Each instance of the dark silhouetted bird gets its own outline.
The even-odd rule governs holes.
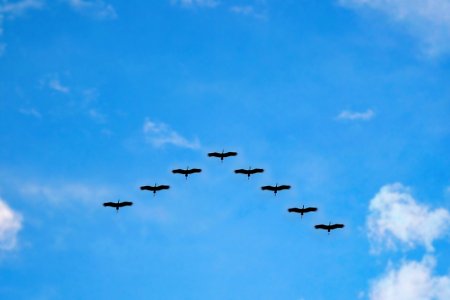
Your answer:
[[[122,202],[121,203],[119,199],[116,204],[116,202],[109,202],[103,203],[103,206],[106,207],[113,207],[117,210],[115,211],[118,212],[119,208],[127,206],[132,206],[133,204],[133,202],[128,202],[126,201]]]
[[[288,185],[282,185],[278,186],[276,183],[276,186],[269,186],[271,185],[266,186],[262,186],[261,188],[262,190],[266,190],[273,191],[274,193],[274,195],[276,195],[278,191],[283,190],[289,189],[292,187]]]
[[[289,207],[288,212],[300,213],[302,218],[303,214],[310,212],[314,212],[318,210],[317,208],[313,207],[309,207],[305,208],[303,204],[303,207],[301,208],[290,208]]]
[[[329,234],[331,232],[329,231],[340,228],[344,228],[344,224],[333,224],[332,226],[330,221],[329,225],[320,224],[315,226],[316,229],[320,229],[327,230]]]
[[[252,170],[249,166],[249,169],[238,169],[234,171],[237,174],[243,174],[247,175],[248,179],[249,179],[252,174],[261,173],[265,172],[264,171],[264,169],[257,168],[253,169]]]
[[[176,169],[172,170],[172,173],[177,174],[183,174],[187,180],[188,175],[196,173],[200,173],[202,170],[197,168],[189,169],[189,167],[185,168],[187,169]]]
[[[142,190],[146,190],[151,191],[153,192],[153,196],[155,196],[156,192],[162,190],[166,190],[170,188],[170,186],[168,185],[158,185],[157,187],[156,183],[154,186],[141,186],[140,189]]]
[[[235,156],[239,153],[235,152],[226,152],[222,151],[221,153],[217,152],[214,152],[208,153],[208,157],[216,157],[221,159],[221,162],[223,162],[223,159],[227,157],[234,156]]]

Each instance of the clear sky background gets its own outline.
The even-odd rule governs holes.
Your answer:
[[[450,0],[285,0],[166,0],[144,1],[92,0],[1,0],[0,5],[0,299],[284,299],[307,300],[333,299],[408,300],[450,300],[450,120]],[[347,227],[329,234],[313,229],[315,223],[343,222]],[[200,167],[204,171],[187,179],[170,173],[171,168]],[[233,173],[234,168],[262,167],[267,171],[250,179]],[[260,190],[262,184],[291,184],[293,189],[274,195]],[[206,156],[209,151],[239,151],[239,156],[221,162]],[[170,184],[172,189],[153,195],[139,190],[139,185]],[[301,217],[287,213],[288,207],[317,206],[318,212]],[[102,205],[103,201],[134,201],[134,206],[115,211]]]

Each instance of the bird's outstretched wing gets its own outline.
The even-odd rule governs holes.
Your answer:
[[[224,157],[226,157],[235,156],[239,153],[235,152],[226,152],[221,155]]]
[[[251,174],[260,173],[264,172],[264,169],[258,168],[254,168],[256,169],[253,169],[249,171]]]
[[[171,171],[173,172],[171,173],[178,174],[183,174],[183,175],[187,173],[187,171],[182,169],[175,169]]]
[[[234,171],[236,174],[243,174],[248,175],[250,173],[249,170],[242,169],[238,169]]]
[[[277,189],[273,186],[268,185],[266,186],[262,186],[261,189],[264,190],[274,191]]]
[[[344,228],[344,224],[332,224],[334,225],[330,225],[329,228],[331,229]]]
[[[306,207],[308,208],[304,208],[304,212],[314,212],[318,210],[317,208],[313,207]]]
[[[187,172],[189,172],[189,174],[195,173],[199,173],[203,171],[202,170],[198,168],[195,168],[191,169]]]
[[[102,206],[107,207],[117,207],[117,203],[111,202],[107,202],[102,204],[104,205]]]
[[[118,207],[131,206],[133,205],[133,202],[123,201],[125,202],[121,202],[117,205]]]
[[[208,157],[222,157],[222,154],[217,152],[210,152],[212,153],[208,153]]]
[[[302,209],[296,208],[289,208],[288,211],[289,212],[302,213]]]
[[[277,187],[278,190],[282,190],[289,189],[292,187],[288,185],[281,185]]]
[[[329,226],[327,225],[322,224],[319,224],[314,226],[316,229],[321,229],[328,230],[329,228]]]
[[[165,190],[170,188],[170,186],[168,185],[158,185],[160,186],[156,186],[156,190]]]
[[[152,186],[141,186],[140,189],[142,190],[146,190],[153,191],[156,189]]]

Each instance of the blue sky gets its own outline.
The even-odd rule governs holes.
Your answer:
[[[210,0],[109,1],[95,0],[19,0],[0,3],[0,299],[347,299],[396,300],[450,299],[450,260],[449,256],[450,200],[450,86],[449,1],[355,0],[332,1]],[[287,207],[315,205],[320,211],[302,218],[287,213]],[[344,222],[346,227],[329,235],[314,229],[315,223]],[[236,150],[240,154],[221,163],[206,156],[207,151]],[[138,190],[141,184],[170,184],[172,188],[155,196]],[[262,184],[291,184],[293,188],[276,196],[259,190]],[[200,167],[204,172],[188,179],[170,173],[171,168]],[[249,166],[265,168],[266,172],[248,179],[231,171]],[[118,212],[101,206],[104,201],[129,200],[135,204]]]

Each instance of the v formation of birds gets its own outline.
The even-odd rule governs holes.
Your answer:
[[[142,186],[139,188],[144,191],[151,191],[154,197],[158,191],[170,189],[170,185],[158,185],[156,184],[152,186],[148,185]],[[275,186],[270,185],[262,186],[260,190],[267,191],[271,191],[276,195],[279,191],[288,190],[292,187],[289,185],[280,185],[276,184]],[[202,172],[202,170],[198,168],[191,168],[187,167],[186,169],[176,169],[172,170],[172,174],[179,174],[184,175],[187,180],[189,175]],[[233,173],[246,175],[249,180],[250,176],[259,173],[263,173],[265,169],[255,168],[250,168],[246,169],[237,169]],[[317,211],[317,207],[305,207],[304,204],[302,208],[289,208],[288,213],[299,213],[302,219],[304,214]],[[108,207],[114,207],[117,213],[121,207],[132,206],[134,202],[125,201],[121,203],[119,199],[117,202],[109,202],[103,203],[103,206]],[[237,156],[238,152],[214,152],[208,153],[208,157],[214,157],[219,158],[223,162],[224,158],[235,156]],[[344,224],[333,224],[329,223],[328,225],[324,224],[320,224],[313,226],[317,229],[326,230],[329,234],[330,231],[335,229],[344,228]]]

